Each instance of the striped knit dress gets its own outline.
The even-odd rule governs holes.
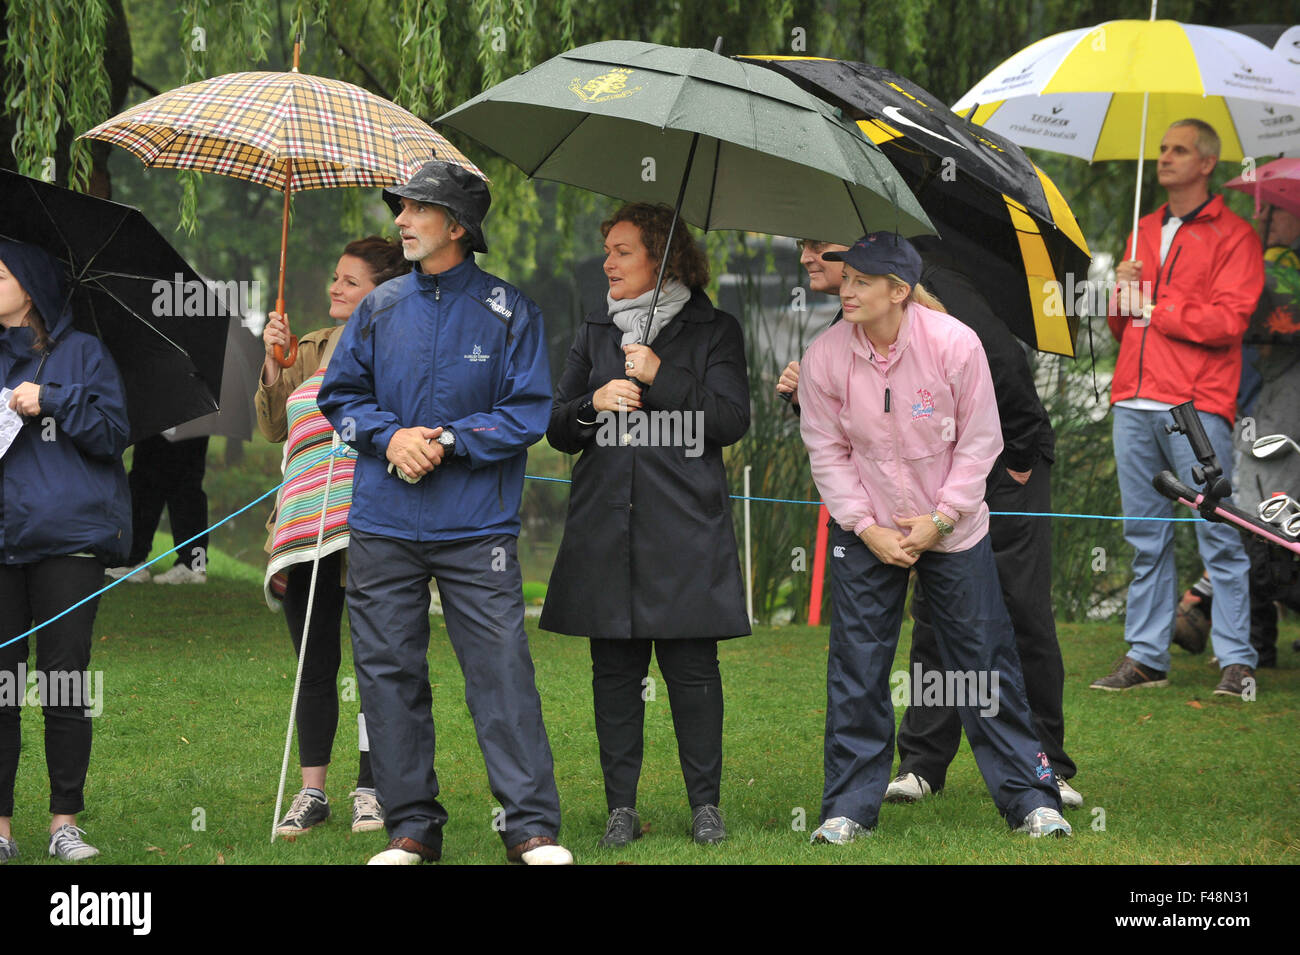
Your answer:
[[[288,433],[285,449],[284,472],[287,482],[278,495],[270,558],[264,580],[264,593],[269,607],[279,610],[282,587],[273,587],[273,578],[284,573],[294,564],[311,561],[315,557],[322,510],[328,499],[324,530],[319,551],[320,558],[347,547],[349,539],[347,523],[351,499],[356,452],[341,440],[335,443],[335,432],[317,406],[317,396],[326,371],[322,367],[291,393],[286,402]]]

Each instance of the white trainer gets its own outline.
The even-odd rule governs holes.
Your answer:
[[[1026,833],[1031,837],[1053,836],[1059,838],[1072,836],[1072,829],[1058,811],[1047,807],[1039,807],[1030,812],[1019,827],[1013,830],[1018,833]]]
[[[1082,795],[1077,791],[1065,780],[1057,777],[1057,781],[1063,807],[1068,809],[1082,807],[1084,800]]]
[[[129,583],[141,583],[148,582],[151,578],[150,572],[142,569],[146,562],[142,562],[136,565],[105,568],[105,575],[111,580],[116,581],[126,576]]]
[[[907,773],[898,775],[889,785],[884,796],[884,802],[897,803],[910,803],[918,801],[933,793],[930,785],[925,779],[914,773]]]
[[[834,817],[825,821],[815,830],[810,839],[811,843],[838,844],[848,844],[853,842],[861,835],[870,835],[870,830],[848,817]]]
[[[154,576],[152,582],[156,584],[206,584],[206,573],[195,571],[183,564],[176,564],[166,572]]]

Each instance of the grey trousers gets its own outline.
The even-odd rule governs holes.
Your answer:
[[[407,837],[440,851],[447,812],[437,800],[439,789],[434,767],[435,735],[428,668],[430,577],[437,579],[448,634],[465,678],[466,698],[486,766],[490,788],[505,815],[495,821],[486,806],[481,824],[496,826],[507,848],[539,835],[557,837],[561,822],[552,758],[523,622],[522,580],[513,536],[501,535],[433,543],[411,542],[351,530],[347,592],[356,672],[370,740],[372,767],[390,838]]]

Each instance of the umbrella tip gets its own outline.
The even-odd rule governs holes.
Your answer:
[[[712,53],[716,54],[720,54],[723,43],[723,36],[717,36],[715,42]]]

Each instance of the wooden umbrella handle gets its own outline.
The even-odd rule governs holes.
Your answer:
[[[283,212],[278,286],[276,310],[281,316],[287,316],[284,298],[285,277],[290,206],[292,170],[292,160],[285,159],[286,169]],[[298,337],[290,335],[288,351],[278,344],[273,347],[273,358],[283,368],[291,368],[297,359],[298,349]]]

